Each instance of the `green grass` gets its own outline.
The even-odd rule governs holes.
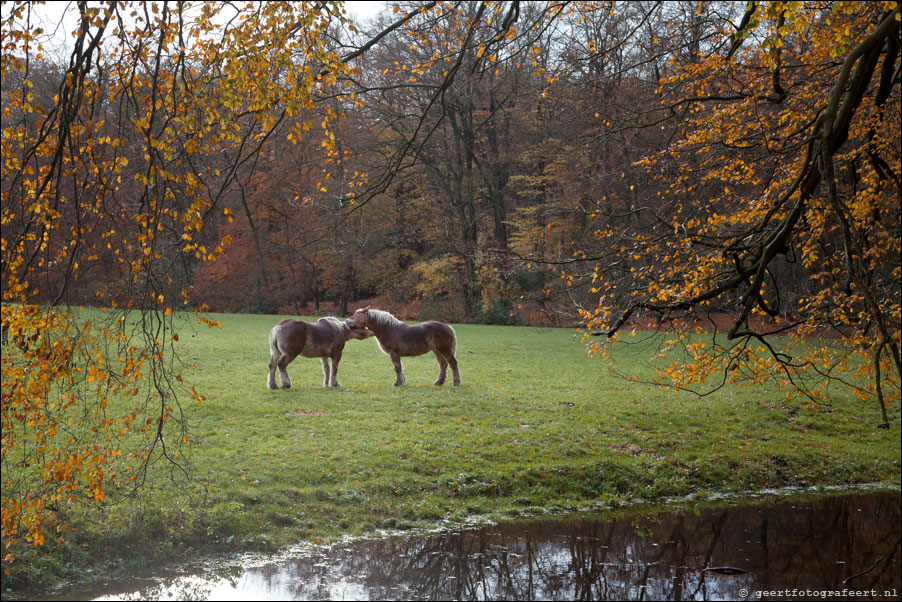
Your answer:
[[[156,470],[137,500],[72,511],[70,544],[48,544],[11,565],[11,584],[50,580],[88,568],[100,572],[223,550],[273,549],[303,540],[323,541],[380,530],[426,527],[479,515],[501,518],[528,512],[563,511],[595,505],[611,506],[639,498],[652,501],[699,491],[733,492],[791,485],[822,486],[884,481],[898,486],[900,473],[899,408],[893,406],[890,430],[877,430],[877,408],[850,397],[837,396],[828,408],[805,409],[784,403],[784,393],[765,388],[726,388],[705,398],[611,377],[604,361],[588,358],[578,336],[568,329],[455,325],[463,386],[433,387],[438,367],[432,355],[404,359],[407,387],[393,387],[395,370],[373,340],[348,342],[339,371],[340,389],[323,389],[320,360],[299,358],[289,368],[293,389],[273,391],[265,389],[268,358],[267,335],[277,316],[221,315],[223,330],[187,326],[179,332],[181,360],[198,367],[184,373],[207,398],[203,403],[181,400],[190,424],[192,479],[170,480],[168,470]],[[651,348],[628,347],[617,358],[634,376],[652,378]]]

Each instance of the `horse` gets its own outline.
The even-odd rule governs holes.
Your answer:
[[[453,385],[460,385],[460,374],[455,356],[456,338],[454,330],[448,325],[438,321],[429,321],[416,325],[406,325],[388,312],[367,307],[356,311],[345,323],[354,328],[367,328],[373,332],[382,351],[390,357],[394,365],[397,377],[394,386],[404,385],[406,381],[400,357],[423,355],[430,351],[434,353],[440,368],[439,376],[434,384],[438,386],[445,384],[446,370],[449,363],[453,372]]]
[[[269,333],[269,343],[271,355],[267,385],[271,389],[278,389],[275,379],[275,370],[278,365],[280,372],[282,388],[291,388],[291,382],[286,371],[287,365],[299,355],[312,358],[321,357],[324,378],[323,387],[338,387],[337,376],[338,366],[346,340],[353,339],[365,339],[373,336],[373,332],[362,328],[355,328],[333,317],[325,317],[313,323],[292,319],[283,319]],[[330,371],[329,357],[332,361]]]

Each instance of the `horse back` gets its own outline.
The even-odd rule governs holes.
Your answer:
[[[438,350],[444,354],[453,353],[456,342],[455,333],[451,327],[441,322],[435,321],[429,321],[419,324],[405,327],[401,329],[397,338],[398,350],[401,355],[421,355],[430,351]]]
[[[340,328],[325,318],[313,323],[288,318],[280,321],[276,328],[276,339],[281,352],[293,356],[301,355],[305,357],[326,357],[343,348],[345,340]]]
[[[337,320],[328,318],[323,318],[314,323],[308,324],[307,343],[304,354],[310,357],[319,357],[332,354],[332,352],[343,348],[345,343],[345,337],[340,325]]]
[[[446,339],[454,339],[455,335],[454,330],[448,325],[442,322],[436,321],[427,321],[420,324],[419,326],[432,337]]]

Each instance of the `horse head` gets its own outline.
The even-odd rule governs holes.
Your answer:
[[[370,306],[356,310],[344,323],[352,329],[359,328],[365,328],[369,324],[370,318],[368,313]]]

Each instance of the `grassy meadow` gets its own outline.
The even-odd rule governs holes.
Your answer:
[[[725,389],[705,398],[632,382],[610,375],[605,361],[587,358],[579,336],[569,329],[455,325],[463,386],[433,387],[438,367],[432,355],[403,359],[408,385],[394,388],[394,368],[373,339],[348,342],[338,373],[341,388],[324,390],[319,359],[298,358],[289,368],[293,389],[266,390],[269,329],[280,319],[274,316],[218,315],[222,330],[186,324],[179,338],[181,361],[198,367],[184,373],[207,398],[203,403],[180,400],[190,423],[192,478],[172,480],[166,467],[154,470],[138,499],[77,510],[69,519],[74,528],[66,546],[49,543],[12,565],[11,583],[35,582],[73,574],[87,567],[94,574],[225,550],[270,550],[301,541],[327,541],[344,536],[461,522],[476,515],[503,518],[525,513],[615,506],[637,498],[650,501],[697,492],[734,492],[792,485],[813,486],[879,482],[898,487],[900,476],[899,407],[891,407],[891,429],[879,430],[876,405],[838,396],[828,408],[806,409],[784,401],[784,393],[765,389]],[[636,375],[650,379],[652,347],[631,346],[620,353],[619,365]]]

